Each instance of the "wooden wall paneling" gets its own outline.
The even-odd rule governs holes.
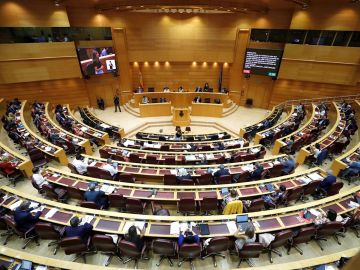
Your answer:
[[[253,101],[253,106],[255,107],[268,109],[269,107],[270,109],[269,104],[273,89],[274,84],[274,80],[271,79],[271,77],[265,76],[255,75],[251,75],[251,77],[244,80],[247,80],[247,92],[246,99],[252,99]]]
[[[52,80],[33,82],[20,83],[4,84],[0,84],[0,96],[9,100],[17,97],[22,100],[27,100],[31,101],[35,100],[44,101],[48,101],[55,104],[56,103],[65,104],[69,103],[73,106],[80,106],[88,105],[89,101],[85,83],[83,79],[65,79],[63,80]]]
[[[234,57],[232,65],[230,72],[229,86],[230,92],[239,93],[240,95],[239,100],[237,104],[244,105],[247,93],[247,84],[244,77],[243,73],[244,57],[247,45],[249,41],[250,33],[250,29],[239,29],[237,32],[234,48]]]
[[[66,27],[70,26],[68,16],[66,9],[64,5],[57,7],[55,6],[53,1],[45,0],[28,1],[16,0],[5,0],[0,2],[0,23],[1,27]]]
[[[73,42],[61,42],[57,43],[33,43],[5,44],[0,44],[0,83],[15,83],[22,82],[61,79],[68,78],[77,78],[81,77],[80,69],[74,44]]]

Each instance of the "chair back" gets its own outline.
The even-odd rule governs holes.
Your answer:
[[[184,243],[179,249],[179,257],[184,258],[190,259],[194,259],[198,257],[200,257],[202,249],[201,250],[201,245],[200,243],[196,243],[188,244]]]
[[[106,159],[110,157],[109,152],[104,149],[99,149],[99,153],[101,158],[105,158]],[[117,156],[115,155],[113,156],[111,157],[113,158],[115,156]]]
[[[94,166],[88,166],[87,168],[87,172],[88,176],[96,178],[101,178],[100,176],[102,169],[99,168]]]
[[[73,164],[69,163],[67,164],[69,165],[67,165],[69,169],[70,169],[72,173],[77,174],[78,174],[78,171],[77,171],[75,166]]]
[[[103,179],[112,180],[113,180],[113,177],[110,172],[106,170],[100,169],[99,174],[100,172],[99,178]]]
[[[256,199],[252,200],[250,205],[247,209],[248,212],[255,212],[262,211],[264,208],[264,200],[261,198]]]
[[[276,234],[274,239],[269,245],[270,248],[276,248],[285,245],[288,241],[293,236],[293,232],[290,230],[283,230],[285,231],[281,231]]]
[[[224,176],[220,176],[218,180],[218,184],[222,185],[225,184],[231,184],[232,177],[230,176],[232,175],[222,175]]]
[[[225,156],[220,156],[219,158],[215,160],[215,163],[218,164],[224,164],[225,162]]]
[[[131,198],[127,198],[126,201],[125,207],[127,212],[141,214],[145,211],[144,210],[143,205],[140,199]]]
[[[223,252],[228,250],[230,245],[230,242],[228,237],[214,237],[216,238],[212,238],[208,245],[206,249],[207,253],[207,254],[218,253]]]
[[[216,197],[203,197],[203,198],[200,205],[201,211],[207,211],[218,210],[218,201]]]
[[[123,182],[131,183],[135,183],[135,178],[132,174],[128,174],[124,173],[126,174],[119,174],[118,177],[118,181]]]
[[[315,235],[316,229],[314,226],[309,226],[311,227],[304,227],[299,230],[298,234],[294,237],[293,238],[293,243],[295,244],[306,243],[310,241],[313,237]]]
[[[35,225],[35,231],[37,235],[38,235],[40,239],[51,240],[56,240],[60,239],[60,232],[54,229],[54,228],[52,225],[52,224],[45,222],[37,222]]]
[[[238,256],[240,259],[244,259],[257,258],[259,257],[263,250],[263,245],[259,243],[245,243],[240,251],[239,249],[238,252]]]
[[[9,216],[5,215],[7,216],[4,216],[4,220],[8,229],[10,229],[17,235],[22,238],[26,237],[25,236],[25,230],[24,232],[19,229],[16,224],[13,218]]]
[[[141,163],[140,160],[139,155],[132,153],[130,153],[129,157],[129,161],[133,163]]]
[[[332,184],[329,188],[326,193],[328,197],[329,196],[332,196],[338,194],[341,188],[343,187],[344,183],[342,182],[336,182]]]
[[[211,150],[211,146],[206,144],[207,145],[202,145],[201,147],[201,151],[210,151]]]
[[[126,204],[126,200],[123,195],[117,194],[109,194],[108,196],[109,206],[111,207],[115,207],[120,209],[124,209]]]
[[[303,193],[305,195],[310,195],[314,194],[321,181],[322,180],[316,180],[314,181],[313,181],[304,186]]]
[[[81,207],[83,207],[93,209],[100,209],[98,205],[94,202],[90,201],[81,201],[80,206]]]
[[[194,198],[180,198],[179,202],[178,203],[178,211],[184,213],[191,212],[195,212],[196,210],[196,203]]]
[[[190,132],[191,131],[191,127],[189,126],[188,125],[185,129],[186,132]]]
[[[250,154],[245,155],[242,157],[242,161],[246,161],[255,160],[256,158],[256,154],[252,153]]]
[[[163,177],[164,185],[177,185],[177,180],[176,175],[170,174],[165,174]]]
[[[119,155],[113,155],[110,157],[114,160],[119,161],[126,161],[124,157]]]
[[[175,165],[176,161],[175,162],[175,157],[165,157],[164,162],[165,165]]]
[[[95,234],[92,238],[92,243],[93,245],[97,251],[108,252],[114,252],[114,254],[117,250],[117,246],[114,244],[113,239],[111,236],[102,234]]]
[[[292,189],[290,189],[286,197],[286,202],[294,201],[299,200],[302,194],[303,188],[302,186],[297,186],[299,187],[296,187]]]
[[[319,237],[325,237],[334,235],[336,233],[343,228],[343,224],[341,222],[333,221],[331,222],[330,222],[323,224],[317,229],[316,234]]]
[[[152,250],[154,254],[156,254],[164,256],[175,256],[177,253],[177,243],[174,241],[167,239],[154,239],[152,242]]]
[[[282,172],[283,166],[281,163],[280,164],[276,164],[271,168],[269,169],[270,175],[271,178],[280,176]]]
[[[77,254],[81,253],[82,252],[87,251],[88,247],[87,246],[82,240],[80,237],[65,237],[67,238],[63,238],[60,243],[60,247],[63,248],[66,255]]]
[[[129,257],[134,258],[139,258],[141,257],[141,253],[137,248],[136,244],[125,240],[124,239],[120,241],[118,245],[121,254],[122,254]]]
[[[70,198],[74,198],[79,200],[83,200],[84,196],[84,194],[79,188],[75,187],[67,186],[67,194],[68,194]]]
[[[208,185],[212,184],[213,178],[212,174],[210,173],[205,173],[199,176],[198,181],[199,185]]]
[[[45,184],[42,186],[42,190],[44,190],[44,191],[48,197],[52,198],[57,200],[58,199],[58,195],[55,192],[52,186],[48,185],[49,184]]]
[[[147,155],[146,159],[146,163],[149,164],[156,164],[157,162],[157,157],[154,155]]]
[[[239,178],[237,180],[238,183],[245,182],[249,180],[250,178],[251,173],[249,171],[245,171],[239,174]]]
[[[170,146],[168,145],[161,145],[160,147],[160,151],[169,151],[170,150]]]

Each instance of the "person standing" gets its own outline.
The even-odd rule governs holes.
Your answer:
[[[116,113],[118,108],[121,113],[120,102],[118,95],[116,94],[114,97],[114,101],[115,111]]]

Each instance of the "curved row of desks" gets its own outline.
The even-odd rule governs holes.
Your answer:
[[[0,200],[0,205],[6,208],[11,209],[16,208],[23,200],[27,200],[41,204],[43,211],[39,219],[60,225],[69,225],[69,221],[74,215],[82,217],[86,215],[93,217],[90,223],[94,226],[94,231],[115,234],[124,234],[125,223],[137,221],[147,222],[145,236],[152,237],[178,237],[178,235],[170,234],[171,222],[186,222],[203,223],[208,224],[209,228],[210,234],[204,237],[229,236],[234,234],[235,221],[236,215],[187,216],[163,216],[145,215],[122,213],[85,208],[52,201],[18,191],[9,187],[2,187],[0,190],[4,195]],[[337,195],[328,197],[323,199],[299,205],[282,208],[268,211],[254,212],[248,214],[254,224],[257,233],[271,232],[289,228],[304,226],[312,224],[314,216],[309,220],[302,218],[302,213],[303,209],[320,209],[325,212],[329,209],[335,210],[339,215],[357,209],[350,202],[354,200],[353,194],[359,191],[360,187],[355,187]],[[193,228],[196,233],[202,235],[197,226]]]
[[[197,177],[203,174],[208,172],[208,169],[216,170],[219,166],[218,164],[212,165],[164,165],[144,164],[118,161],[118,172],[123,173],[131,174],[141,179],[143,178],[148,179],[162,179],[165,174],[177,174],[177,169],[184,168],[189,172],[192,177]],[[230,163],[224,165],[225,168],[228,169],[231,175],[244,173],[245,171],[249,171],[253,170],[252,165],[255,161],[250,161],[246,162]],[[274,157],[261,159],[256,161],[263,165],[264,169],[271,169],[274,165],[279,163],[278,159],[286,157],[286,155],[279,155]],[[101,169],[106,163],[106,159],[90,156],[82,155],[87,158],[88,158],[90,166],[96,167]]]
[[[44,178],[50,183],[66,188],[71,187],[76,188],[82,191],[86,191],[90,183],[97,182],[100,189],[107,194],[117,194],[126,197],[135,198],[145,200],[169,202],[175,202],[182,198],[193,198],[196,200],[201,200],[205,197],[215,197],[219,200],[223,199],[221,192],[222,188],[226,188],[235,190],[241,198],[257,197],[271,193],[266,189],[265,184],[272,184],[274,189],[278,189],[280,185],[284,185],[288,189],[292,189],[296,187],[304,186],[309,182],[313,180],[322,180],[324,173],[321,169],[317,167],[309,169],[305,171],[284,176],[262,180],[230,184],[186,186],[179,186],[152,184],[143,184],[120,182],[78,175],[49,167],[43,173]]]
[[[151,133],[147,132],[137,132],[136,134],[136,138],[139,139],[149,140],[154,141],[176,141],[174,142],[182,141],[189,142],[187,138],[193,138],[195,142],[196,141],[204,142],[205,141],[211,141],[215,140],[224,139],[223,136],[231,138],[231,135],[226,132],[210,133],[203,133],[198,135],[196,134],[182,134],[181,138],[178,140],[175,139],[175,132],[172,134]],[[216,137],[216,139],[213,138]]]
[[[163,164],[166,158],[175,158],[175,162],[178,164],[193,164],[197,162],[200,162],[202,157],[205,157],[208,162],[225,163],[232,157],[234,158],[236,157],[235,161],[245,161],[251,160],[258,159],[257,155],[259,154],[262,155],[258,158],[263,158],[266,152],[260,153],[262,145],[258,145],[236,149],[219,150],[211,152],[204,151],[190,152],[171,152],[147,150],[141,150],[129,148],[108,145],[104,145],[99,149],[100,157],[105,158],[111,157],[112,159],[123,160],[131,155],[137,155],[142,163],[150,163],[147,160],[148,157],[155,157],[157,161],[151,162],[152,164],[156,163]]]
[[[21,132],[24,138],[23,139],[34,144],[34,146],[46,155],[49,156],[58,161],[63,165],[68,165],[68,160],[66,156],[65,152],[62,148],[50,143],[37,134],[27,125],[27,121],[25,119],[25,107],[29,108],[28,107],[27,101],[21,101],[21,107],[20,112],[16,114],[16,121],[17,125],[23,126],[17,129]],[[28,121],[31,121],[30,116],[30,112]]]
[[[98,130],[95,129],[85,124],[79,120],[78,119],[72,112],[69,105],[67,104],[63,106],[63,114],[68,118],[72,120],[72,121],[76,126],[78,128],[82,131],[83,131],[85,135],[83,136],[86,138],[92,138],[96,140],[99,140],[102,144],[106,144],[110,143],[110,141],[108,133]]]
[[[120,128],[112,125],[100,119],[92,113],[88,106],[83,108],[81,108],[82,113],[84,113],[88,119],[94,123],[94,124],[99,126],[103,128],[104,129],[111,129],[114,133],[118,134],[121,138],[125,136],[125,133],[123,128]]]
[[[340,136],[344,130],[346,126],[345,114],[341,112],[340,113],[339,106],[337,103],[333,102],[333,107],[334,105],[336,111],[335,123],[334,123],[332,128],[323,136],[314,142],[309,145],[302,147],[300,151],[298,156],[297,161],[300,165],[304,163],[306,158],[311,155],[311,148],[316,145],[315,144],[319,143],[321,149],[325,149],[331,146]]]
[[[49,126],[52,130],[60,135],[65,137],[73,143],[84,149],[86,154],[91,155],[92,155],[93,152],[89,140],[78,136],[74,134],[67,131],[57,124],[53,119],[54,115],[54,111],[50,109],[49,101],[44,104],[45,105],[44,114],[45,120],[46,120],[44,124],[48,124]]]
[[[47,266],[48,268],[76,270],[125,270],[125,268],[113,267],[106,267],[98,265],[85,264],[68,261],[52,258],[37,255],[3,246],[1,246],[0,249],[1,259],[10,263],[16,268],[16,265],[21,263],[21,260],[27,260],[32,262],[37,265]],[[289,270],[302,268],[306,268],[319,265],[332,263],[338,261],[342,257],[353,257],[359,252],[360,248],[350,248],[352,249],[347,249],[340,252],[333,253],[318,257],[304,259],[285,263],[268,265],[266,267],[267,270],[276,270],[280,269],[285,270]],[[240,269],[251,270],[263,270],[265,266],[261,266],[257,267],[245,267]]]
[[[304,134],[309,134],[312,129],[316,127],[315,126],[320,116],[320,112],[319,107],[315,104],[311,104],[312,110],[311,115],[305,124],[299,129],[284,137],[280,138],[276,140],[271,154],[275,155],[280,153],[282,147],[286,146],[286,142],[289,138],[293,136],[295,137],[294,144],[300,140]]]
[[[264,138],[265,134],[271,131],[275,131],[275,132],[285,124],[287,123],[296,116],[295,105],[293,105],[292,104],[291,109],[287,116],[275,125],[267,129],[257,132],[254,139],[254,143],[257,144],[259,143],[262,138]]]
[[[262,130],[263,130],[263,123],[267,120],[270,124],[271,122],[270,127],[276,124],[276,123],[283,113],[284,107],[281,103],[280,105],[276,106],[274,106],[272,110],[268,116],[264,119],[259,122],[243,128],[240,128],[240,137],[247,139],[249,139],[254,136],[258,132]]]

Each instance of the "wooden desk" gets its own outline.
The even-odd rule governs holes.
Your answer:
[[[146,92],[142,93],[135,93],[133,96],[134,103],[133,104],[135,108],[138,108],[142,98],[144,95],[150,99],[155,98],[159,99],[162,98],[166,98],[166,100],[171,102],[172,106],[176,108],[188,107],[191,106],[192,102],[196,96],[200,96],[203,101],[206,98],[210,98],[211,102],[214,102],[214,99],[220,99],[224,106],[229,106],[228,103],[229,95],[224,93],[210,92]]]
[[[5,200],[0,197],[0,203],[3,207],[8,208],[19,200],[28,200],[40,203],[44,208],[40,217],[41,220],[60,225],[69,225],[69,221],[74,215],[81,216],[87,215],[94,216],[92,222],[95,232],[111,233],[116,234],[124,234],[124,227],[126,222],[139,221],[144,221],[148,223],[145,234],[148,237],[154,237],[177,238],[179,235],[170,235],[170,226],[172,221],[187,222],[204,223],[209,225],[210,234],[204,237],[229,236],[234,234],[228,230],[226,223],[229,220],[235,221],[236,214],[232,215],[190,216],[164,216],[144,215],[105,211],[80,207],[48,200],[37,196],[30,195],[9,187],[3,186],[0,190],[9,197]],[[312,223],[312,221],[299,218],[304,208],[324,209],[333,208],[338,214],[342,214],[357,209],[350,207],[348,203],[354,199],[352,195],[360,190],[360,187],[354,187],[345,192],[319,200],[298,205],[273,210],[249,213],[248,216],[257,224],[256,229],[256,233],[272,232],[284,229],[306,226]],[[57,208],[58,210],[52,217],[45,217],[51,208]],[[197,227],[193,228],[201,235]]]
[[[335,122],[332,128],[323,136],[316,141],[312,143],[309,145],[302,147],[300,151],[298,156],[297,161],[300,165],[304,163],[306,158],[311,155],[311,149],[315,144],[319,143],[321,149],[324,149],[328,147],[336,141],[340,136],[345,128],[346,124],[345,116],[344,113],[340,113],[338,106],[339,105],[334,102],[332,104],[335,109],[336,114],[335,121]]]
[[[191,115],[195,116],[199,116],[218,117],[222,117],[223,109],[223,104],[207,103],[198,103],[192,102]]]
[[[91,112],[89,107],[87,106],[88,107],[82,108],[82,110],[90,120],[94,122],[95,124],[100,125],[106,126],[110,128],[116,132],[114,133],[120,134],[118,135],[122,138],[125,136],[125,132],[123,128],[117,127],[110,124],[100,119]],[[104,131],[98,130],[102,132]]]
[[[72,143],[76,142],[75,144],[84,149],[86,154],[88,155],[92,155],[93,153],[92,148],[88,139],[85,139],[76,135],[65,130],[58,124],[52,119],[56,116],[54,116],[54,111],[50,109],[50,107],[49,102],[45,102],[45,109],[44,114],[48,122],[52,127],[54,129],[58,130],[60,134],[65,134],[72,142]]]
[[[153,103],[143,104],[139,104],[140,114],[141,117],[145,117],[162,116],[170,116],[171,114],[171,102],[165,102],[163,103]]]
[[[24,114],[25,108],[27,105],[27,101],[22,101],[21,108],[19,114],[19,120],[24,127],[28,134],[27,137],[38,142],[35,145],[36,149],[37,148],[45,154],[59,161],[62,165],[66,165],[68,164],[68,160],[66,156],[65,151],[61,148],[45,140],[39,135],[32,131],[25,120],[25,116]],[[31,118],[27,120],[31,121]],[[27,117],[30,118],[30,115]]]
[[[67,104],[63,106],[63,112],[66,117],[72,119],[76,126],[83,131],[85,135],[83,136],[86,138],[85,136],[92,138],[93,138],[98,141],[102,144],[109,144],[110,142],[109,135],[105,132],[100,131],[93,128],[85,124],[76,117],[75,116],[72,112],[69,105]]]
[[[209,141],[224,140],[224,136],[228,136],[228,139],[231,139],[231,135],[229,133],[225,132],[209,133],[193,134],[189,134],[190,132],[185,131],[179,140],[175,140],[175,136],[176,132],[164,134],[160,133],[136,132],[136,138],[139,139],[154,141],[160,141],[161,136],[162,137],[166,140],[161,142],[185,142],[189,143],[191,141],[187,140],[191,137],[192,138],[194,142],[202,142]],[[218,139],[214,140],[214,136],[218,136]]]
[[[286,123],[291,119],[292,119],[294,113],[295,107],[295,105],[292,105],[289,114],[281,121],[275,125],[267,129],[257,132],[255,136],[254,142],[255,144],[259,144],[260,141],[263,137],[264,139],[264,134],[271,131],[276,130],[276,129],[281,127],[282,125]]]
[[[189,126],[190,124],[190,113],[189,108],[174,108],[173,111],[173,117],[172,119],[173,125],[178,126]]]

